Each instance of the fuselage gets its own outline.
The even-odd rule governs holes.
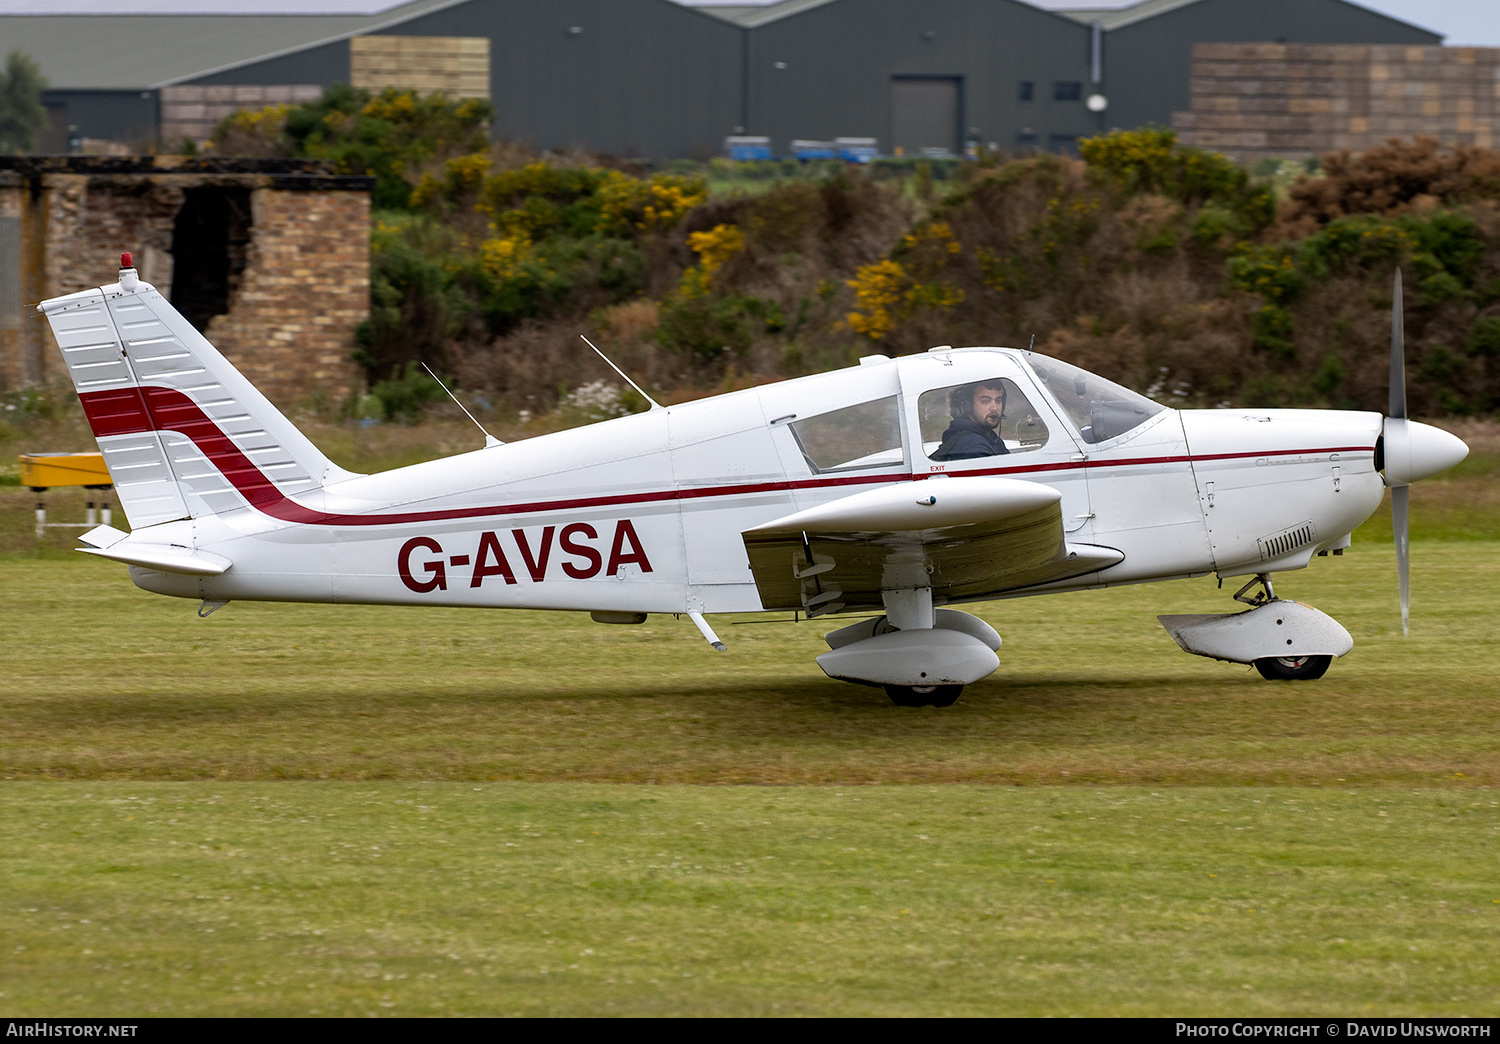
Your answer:
[[[1135,583],[1215,572],[1230,575],[1300,569],[1319,551],[1345,546],[1350,532],[1377,508],[1384,488],[1373,458],[1383,419],[1375,413],[1289,410],[1175,410],[1152,405],[1046,358],[1008,349],[961,349],[889,360],[877,356],[851,368],[696,401],[373,475],[344,478],[308,491],[148,527],[151,540],[224,556],[234,567],[218,576],[193,577],[131,566],[135,583],[154,592],[217,601],[244,599],[652,612],[725,612],[763,609],[740,534],[754,526],[851,494],[888,485],[996,475],[1042,483],[1059,490],[1066,540],[1118,549],[1124,560],[1092,574],[995,596]],[[951,390],[980,381],[1006,381],[1005,454],[961,460],[935,460]]]

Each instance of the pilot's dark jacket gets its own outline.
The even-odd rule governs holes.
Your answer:
[[[943,434],[941,445],[930,455],[934,460],[956,460],[976,458],[1009,453],[998,432],[968,417],[964,417],[953,421]]]

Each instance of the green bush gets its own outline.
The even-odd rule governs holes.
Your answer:
[[[1116,131],[1079,142],[1080,153],[1090,169],[1115,182],[1126,194],[1156,193],[1192,207],[1216,202],[1229,218],[1225,228],[1240,240],[1269,225],[1275,216],[1275,193],[1267,186],[1252,182],[1249,172],[1222,155],[1176,144],[1176,132],[1156,126],[1130,131]]]
[[[1298,354],[1296,346],[1291,340],[1294,330],[1293,315],[1285,308],[1275,304],[1266,304],[1253,313],[1251,323],[1252,340],[1256,348],[1268,351],[1278,358],[1289,361],[1296,359]]]
[[[1467,347],[1470,354],[1492,358],[1500,355],[1500,317],[1481,317],[1475,321],[1471,331]]]
[[[757,297],[730,294],[722,297],[679,297],[662,304],[656,341],[664,347],[708,361],[718,359],[725,351],[742,353],[762,334],[779,332],[787,327],[785,315],[777,304]]]
[[[372,237],[370,317],[357,328],[355,358],[373,380],[401,375],[413,363],[421,359],[437,365],[445,360],[447,341],[457,334],[472,306],[471,300],[453,280],[441,254],[422,242],[423,225],[417,221],[403,228],[380,224]]]
[[[371,197],[375,209],[407,209],[417,172],[430,160],[488,149],[487,127],[494,111],[486,100],[448,98],[440,92],[424,96],[390,87],[376,96],[340,83],[328,89],[319,101],[291,108],[286,115],[285,132],[297,155],[331,160],[340,173],[374,175],[377,181]]]
[[[399,376],[377,382],[371,387],[370,396],[380,404],[384,420],[415,424],[419,421],[426,406],[448,398],[442,385],[415,362],[409,362]]]

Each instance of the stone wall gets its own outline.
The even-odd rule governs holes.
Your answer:
[[[22,179],[8,172],[0,172],[0,387],[13,387],[21,384],[25,361],[23,354],[23,340],[26,324],[25,295],[27,259],[23,250],[22,222],[24,218]]]
[[[362,191],[293,191],[260,187],[252,193],[252,239],[242,283],[228,313],[211,320],[205,335],[271,400],[286,402],[317,396],[335,400],[347,397],[361,378],[352,360],[354,328],[369,315],[369,194]]]
[[[1243,163],[1269,156],[1299,158],[1341,150],[1361,151],[1395,137],[1434,136],[1444,142],[1491,146],[1500,142],[1500,48],[1267,44],[1197,44],[1193,46],[1192,111],[1172,115],[1181,142],[1224,153]]]
[[[272,400],[286,406],[313,398],[339,401],[361,380],[353,360],[354,330],[368,315],[370,178],[333,177],[312,161],[188,159],[177,157],[0,157],[0,313],[0,336],[0,390],[63,381],[67,376],[47,322],[37,321],[33,307],[41,300],[116,281],[120,252],[130,250],[142,277],[168,297],[198,273],[174,270],[174,237],[193,233],[183,229],[184,202],[193,192],[222,191],[250,201],[249,244],[224,280],[226,309],[208,322],[206,335]],[[226,241],[215,257],[229,261],[238,245]]]

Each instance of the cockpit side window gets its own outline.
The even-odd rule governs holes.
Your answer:
[[[1084,443],[1100,443],[1127,433],[1166,408],[1148,398],[1073,365],[1043,356],[1029,355],[1026,362],[1069,418],[1076,424]]]
[[[897,397],[889,396],[796,421],[788,425],[809,465],[818,473],[897,465],[904,462],[901,440]]]
[[[928,390],[919,395],[918,408],[923,452],[932,460],[958,460],[1004,454],[1021,453],[1041,448],[1048,440],[1048,428],[1014,380],[1003,377]],[[998,411],[998,424],[990,423]]]

